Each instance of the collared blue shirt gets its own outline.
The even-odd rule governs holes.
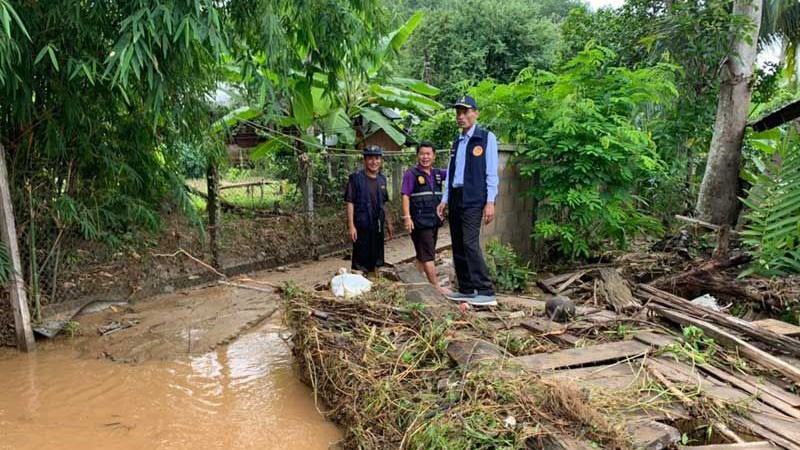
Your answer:
[[[488,132],[486,150],[485,148],[486,168],[487,202],[494,203],[498,190],[499,179],[497,174],[498,168],[498,152],[496,136],[492,132]],[[466,155],[466,147],[475,130],[476,125],[475,124],[464,134],[459,134],[455,161],[456,165],[453,177],[453,187],[459,187],[463,186]],[[441,203],[447,203],[449,196],[449,187],[446,187]],[[448,174],[449,172],[449,162],[448,164]],[[445,186],[449,186],[448,182]]]

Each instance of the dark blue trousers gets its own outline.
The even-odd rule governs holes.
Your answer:
[[[471,293],[475,291],[482,295],[494,295],[494,291],[483,256],[479,240],[481,225],[483,218],[483,207],[463,207],[463,189],[454,188],[449,191],[448,205],[450,233],[451,233],[453,255],[458,283],[458,291],[464,293]]]

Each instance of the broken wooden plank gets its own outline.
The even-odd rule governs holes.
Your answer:
[[[611,364],[598,367],[590,367],[574,369],[568,369],[542,374],[542,377],[546,379],[555,379],[568,380],[574,382],[581,387],[594,388],[615,391],[622,391],[634,387],[639,387],[642,380],[640,376],[639,364],[636,360],[626,364]]]
[[[761,402],[793,418],[800,419],[800,411],[782,400],[772,395],[768,392],[751,383],[746,380],[741,379],[723,370],[706,364],[700,366],[700,368],[723,381],[750,394],[758,397]]]
[[[752,442],[729,444],[720,444],[697,446],[685,446],[679,445],[678,450],[776,450],[779,448],[767,441],[759,441],[757,442]]]
[[[711,323],[677,312],[661,306],[651,304],[647,306],[660,315],[682,325],[692,325],[697,327],[703,329],[707,336],[712,338],[719,343],[723,345],[738,351],[742,355],[748,358],[766,368],[776,370],[796,382],[800,382],[800,369],[787,363],[779,358],[761,350],[751,344]]]
[[[633,441],[633,448],[637,449],[654,450],[661,450],[670,448],[680,440],[681,434],[676,428],[653,420],[637,422],[628,425],[627,430],[631,436]]]
[[[727,314],[714,311],[694,305],[690,301],[648,285],[640,284],[638,289],[644,292],[643,297],[662,306],[696,318],[702,318],[704,322],[710,323],[731,329],[748,337],[794,356],[800,357],[800,340],[774,333],[767,329],[759,328],[746,321]]]
[[[673,344],[678,342],[677,338],[672,336],[656,333],[649,331],[642,331],[640,332],[636,332],[633,336],[633,338],[639,341],[652,346],[658,348]]]
[[[631,340],[595,345],[587,347],[569,349],[554,353],[529,355],[520,357],[512,358],[511,361],[518,363],[525,369],[538,372],[562,368],[584,366],[584,365],[604,363],[635,358],[647,353],[651,347],[638,341]]]
[[[751,322],[755,326],[769,330],[774,333],[786,336],[796,336],[800,335],[800,327],[780,320],[770,318]]]
[[[562,293],[562,292],[589,271],[583,269],[583,271],[579,271],[575,273],[570,277],[563,283],[555,288],[556,295]]]
[[[627,285],[625,281],[615,269],[611,268],[600,268],[599,271],[601,278],[598,291],[604,296],[606,300],[613,308],[617,312],[623,312],[638,309],[642,305],[634,298],[630,289]]]
[[[800,427],[795,419],[781,418],[774,414],[763,412],[754,412],[749,415],[750,419],[762,426],[790,441],[800,447]]]
[[[738,426],[748,430],[755,435],[763,439],[765,439],[777,445],[781,448],[788,450],[800,450],[800,445],[753,420],[735,414],[730,417],[731,422]]]
[[[497,295],[497,300],[500,305],[512,309],[517,309],[534,311],[539,312],[544,311],[545,307],[545,301],[529,297],[521,296]]]
[[[737,374],[737,376],[757,386],[761,389],[782,400],[793,407],[800,408],[800,396],[787,391],[783,388],[764,379],[748,374]]]
[[[564,344],[568,346],[574,347],[579,340],[577,336],[567,333],[567,328],[565,325],[543,318],[531,318],[520,322],[521,326],[540,335],[548,338],[557,343]]]

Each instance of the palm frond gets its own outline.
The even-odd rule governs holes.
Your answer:
[[[748,246],[754,262],[752,266],[744,275],[754,273],[766,276],[781,276],[793,273],[800,273],[800,154],[793,144],[797,137],[795,133],[790,133],[780,145],[786,151],[777,153],[782,156],[779,160],[762,165],[756,178],[756,182],[748,192],[748,196],[743,201],[750,211],[744,215],[745,228],[742,234],[744,244]]]

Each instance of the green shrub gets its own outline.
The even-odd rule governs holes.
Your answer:
[[[486,261],[490,276],[494,283],[497,290],[504,292],[515,292],[524,290],[527,286],[528,280],[530,273],[528,265],[523,263],[509,244],[504,245],[500,243],[498,239],[493,239],[486,245]]]
[[[793,130],[781,136],[780,129],[751,136],[748,144],[761,153],[753,157],[753,162],[756,167],[755,173],[749,173],[752,186],[742,200],[749,210],[744,216],[744,229],[741,233],[742,239],[753,259],[751,266],[743,272],[742,276],[757,274],[764,276],[783,276],[794,273],[800,273],[800,155],[797,148],[797,135]]]
[[[546,242],[552,242],[560,254],[571,257],[590,256],[604,249],[609,242],[624,247],[632,236],[646,232],[660,232],[660,222],[641,211],[642,201],[636,194],[637,186],[663,173],[666,169],[648,129],[646,110],[671,99],[676,93],[673,81],[677,67],[663,64],[637,70],[614,66],[615,54],[606,48],[589,47],[555,73],[524,71],[514,83],[505,86],[485,81],[472,91],[482,106],[482,118],[502,141],[522,144],[517,156],[521,173],[534,179],[530,194],[538,202],[534,235]]]

